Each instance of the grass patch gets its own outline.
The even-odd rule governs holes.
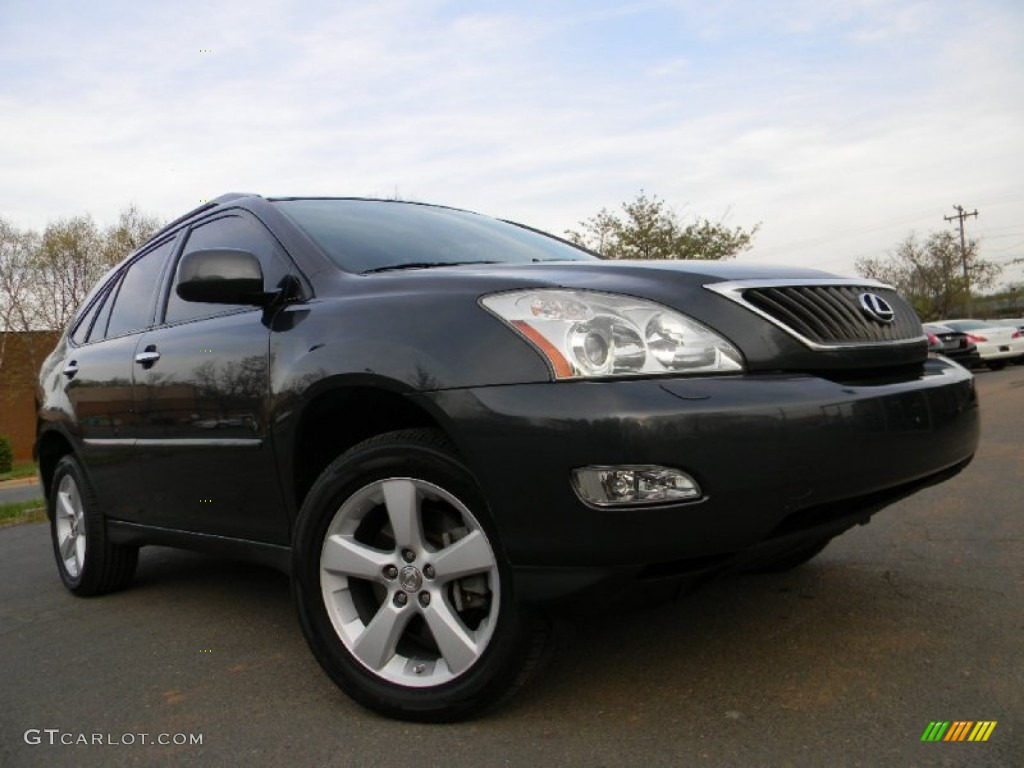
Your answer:
[[[46,520],[45,502],[41,499],[0,504],[0,527],[30,522],[41,522]]]
[[[36,463],[31,461],[27,462],[21,462],[15,463],[10,471],[0,473],[0,482],[11,480],[37,476],[38,469]]]

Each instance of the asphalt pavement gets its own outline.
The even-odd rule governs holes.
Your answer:
[[[730,577],[670,605],[588,618],[563,642],[549,668],[505,707],[471,723],[432,727],[388,721],[362,710],[334,688],[308,652],[291,607],[287,578],[263,568],[159,548],[143,549],[135,587],[103,598],[77,599],[60,586],[45,524],[25,524],[0,531],[0,766],[244,765],[253,766],[738,766],[1024,766],[1024,407],[1024,365],[979,374],[984,434],[977,460],[955,480],[907,499],[837,540],[811,563],[787,575]],[[996,721],[986,742],[921,742],[932,721]]]

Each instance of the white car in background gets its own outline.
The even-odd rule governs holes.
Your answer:
[[[988,321],[994,324],[1001,325],[1010,325],[1015,327],[1023,333],[1024,333],[1024,318],[1000,318],[1000,319]]]
[[[968,340],[976,345],[981,361],[992,370],[999,370],[1009,363],[1024,360],[1024,334],[1013,321],[986,321],[974,319],[956,319],[937,321],[943,325],[968,334]]]

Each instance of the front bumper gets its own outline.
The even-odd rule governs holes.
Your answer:
[[[623,573],[650,574],[703,570],[783,546],[790,549],[805,540],[841,532],[896,499],[965,465],[976,449],[980,429],[973,377],[958,365],[939,358],[929,360],[920,376],[896,383],[846,384],[804,374],[769,374],[710,378],[564,382],[441,391],[427,394],[482,487],[523,599],[550,598],[578,591],[603,578]],[[596,509],[581,502],[570,485],[570,470],[585,465],[654,464],[680,468],[696,479],[705,495],[699,500],[662,506],[625,509]]]

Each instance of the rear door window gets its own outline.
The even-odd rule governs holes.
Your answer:
[[[169,240],[144,254],[131,263],[122,277],[116,291],[106,324],[103,338],[110,338],[148,327],[152,321],[156,288],[160,281],[161,272],[172,252],[173,240]],[[90,340],[95,340],[98,323],[90,336]],[[97,320],[103,321],[103,311]]]

